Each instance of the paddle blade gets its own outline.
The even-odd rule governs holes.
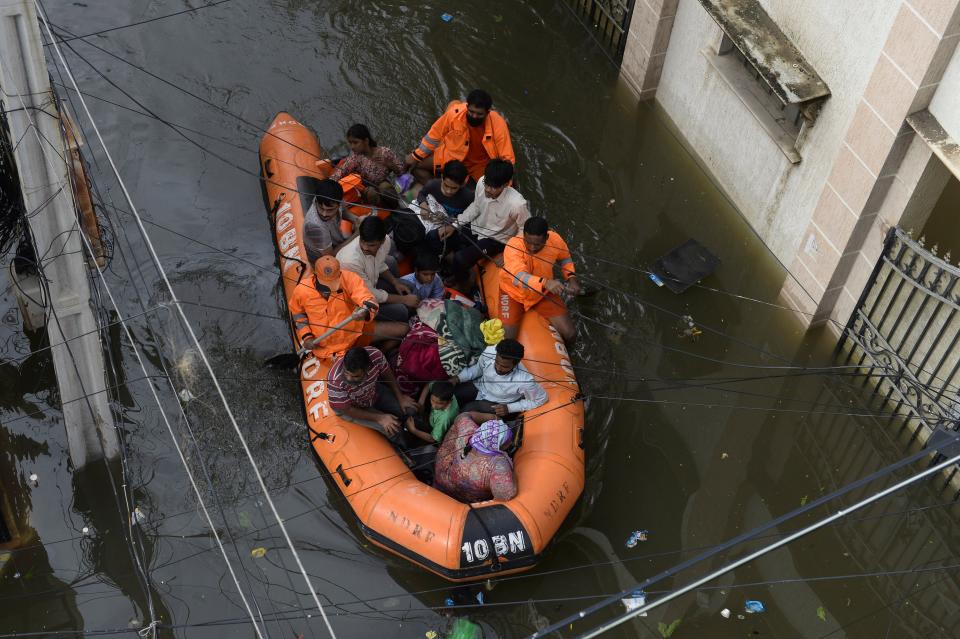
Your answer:
[[[277,369],[294,369],[298,367],[300,362],[300,357],[295,353],[287,352],[285,353],[280,353],[265,360],[263,365],[268,368]]]

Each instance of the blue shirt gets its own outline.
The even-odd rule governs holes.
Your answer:
[[[409,284],[417,298],[421,301],[428,299],[442,299],[444,294],[444,286],[439,274],[435,274],[434,278],[431,283],[423,284],[418,281],[415,273],[411,273],[400,278],[401,281]]]

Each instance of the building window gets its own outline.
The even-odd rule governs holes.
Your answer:
[[[792,163],[801,162],[800,148],[806,132],[814,123],[823,103],[830,94],[829,88],[756,0],[742,0],[732,3],[721,0],[699,0],[723,32],[718,46],[703,49],[702,53]]]

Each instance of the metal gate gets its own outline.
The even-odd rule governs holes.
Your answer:
[[[938,426],[956,430],[960,413],[960,373],[960,285],[960,269],[949,262],[949,254],[938,258],[936,246],[926,249],[923,240],[914,240],[902,229],[894,227],[887,234],[882,253],[850,319],[838,348],[847,362],[862,365],[869,374],[863,385],[872,384],[871,407],[896,416],[900,433],[909,432],[909,442],[919,439],[923,444]]]
[[[635,0],[561,0],[571,8],[574,14],[618,68],[622,61]]]

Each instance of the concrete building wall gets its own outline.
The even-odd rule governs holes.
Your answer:
[[[850,3],[827,0],[761,0],[765,9],[828,84],[832,94],[798,148],[803,161],[793,165],[701,51],[716,48],[722,32],[698,0],[681,0],[673,23],[656,97],[693,149],[779,260],[789,264],[799,247],[819,194],[843,143],[843,138],[898,9],[897,2]]]
[[[955,52],[949,64],[929,106],[929,110],[954,140],[960,140],[960,56]]]

